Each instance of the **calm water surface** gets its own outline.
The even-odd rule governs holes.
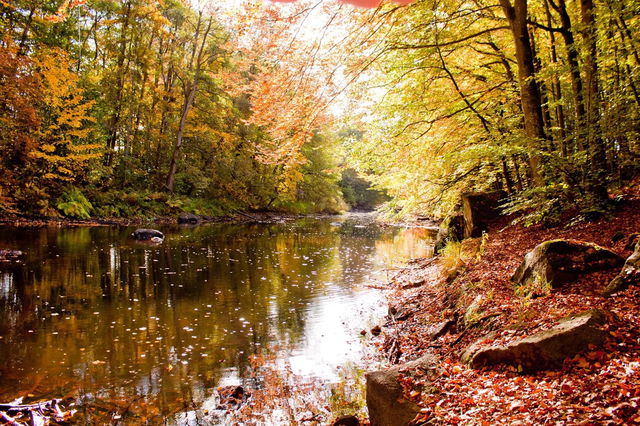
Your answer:
[[[430,255],[429,232],[423,229],[407,229],[377,226],[364,214],[327,219],[306,219],[286,224],[262,225],[207,225],[196,227],[162,227],[166,240],[159,246],[140,244],[130,239],[133,228],[117,227],[18,229],[0,226],[0,248],[18,249],[26,252],[20,263],[0,263],[0,403],[22,396],[28,399],[67,397],[111,411],[124,404],[147,405],[155,416],[168,416],[189,405],[203,404],[217,386],[245,383],[251,373],[250,356],[267,353],[288,364],[296,375],[335,381],[337,369],[348,362],[359,362],[364,347],[358,331],[382,314],[381,292],[361,285],[385,278],[385,270],[413,257]]]

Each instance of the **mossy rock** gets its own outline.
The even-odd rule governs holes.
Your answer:
[[[429,377],[435,378],[440,374],[437,365],[437,360],[432,356],[428,355],[410,362],[384,370],[366,373],[366,398],[370,424],[374,426],[398,426],[407,425],[420,411],[420,407],[415,403],[405,398],[402,385],[399,380],[401,375],[406,376],[414,374],[419,371],[422,378]]]
[[[602,310],[591,310],[580,314],[565,318],[560,320],[558,325],[547,330],[505,345],[496,346],[485,343],[488,339],[484,337],[472,345],[462,354],[462,361],[473,368],[503,364],[511,365],[524,372],[528,372],[560,368],[566,358],[572,357],[578,353],[588,349],[590,345],[600,346],[604,341],[607,333],[602,328],[607,318]]]
[[[523,261],[512,277],[512,281],[519,286],[534,284],[538,286],[542,284],[547,285],[551,288],[556,288],[575,279],[581,275],[596,271],[619,267],[624,263],[624,258],[613,252],[596,244],[574,240],[557,239],[541,243],[526,255]]]
[[[487,230],[489,224],[500,216],[500,205],[508,195],[503,191],[492,191],[490,192],[477,192],[467,193],[462,195],[462,201],[464,220],[464,238],[473,238],[480,237],[483,232]]]
[[[635,244],[635,251],[627,258],[621,271],[609,284],[605,289],[603,293],[604,297],[608,297],[627,288],[631,285],[636,285],[640,284],[640,241]]]

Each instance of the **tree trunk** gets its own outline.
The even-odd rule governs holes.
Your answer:
[[[580,149],[586,150],[583,134],[585,123],[585,112],[583,90],[583,86],[578,59],[578,54],[575,42],[570,18],[566,6],[565,0],[559,0],[557,5],[551,0],[549,0],[551,5],[558,13],[560,18],[562,31],[561,32],[565,43],[567,60],[569,66],[571,82],[575,103],[575,115],[574,132],[576,140]]]
[[[177,170],[177,164],[181,147],[183,142],[184,130],[188,114],[193,102],[197,88],[197,78],[194,78],[193,84],[191,86],[190,90],[185,98],[181,112],[181,116],[178,129],[176,142],[171,159],[171,161],[165,185],[170,192],[173,192],[175,181],[175,174]]]
[[[131,0],[127,4],[127,8],[124,16],[119,43],[119,52],[117,61],[116,90],[114,104],[114,109],[109,124],[110,133],[107,144],[107,149],[105,163],[109,168],[112,164],[118,137],[118,129],[120,122],[122,103],[122,98],[124,86],[124,65],[126,53],[127,41],[127,32],[129,24],[131,12]]]
[[[184,129],[187,117],[194,100],[196,94],[203,65],[203,56],[208,36],[211,30],[213,18],[209,18],[207,26],[202,36],[202,40],[198,48],[198,40],[201,28],[202,20],[202,12],[199,12],[194,39],[194,45],[189,66],[189,71],[193,71],[193,76],[190,84],[185,84],[186,89],[177,136],[165,185],[170,192],[173,192],[175,181],[175,174],[177,170],[177,164],[181,148],[183,143]]]
[[[587,142],[591,159],[591,172],[588,179],[589,183],[588,189],[597,206],[608,202],[607,181],[606,150],[600,132],[600,116],[598,74],[596,42],[596,33],[593,0],[580,0],[582,24],[586,48],[584,63],[585,87],[585,101],[587,132]]]
[[[563,106],[560,102],[562,98],[562,94],[561,85],[557,74],[554,73],[552,81],[552,94],[556,103],[555,112],[558,129],[558,139],[561,149],[561,155],[564,159],[568,157],[568,152],[566,136],[566,126]],[[549,34],[550,40],[550,47],[551,51],[550,55],[551,63],[554,64],[558,63],[555,34],[552,30]],[[552,24],[552,19],[548,1],[545,1],[544,4],[547,21],[547,26],[551,28]]]
[[[540,161],[537,153],[541,141],[546,139],[543,120],[541,95],[538,84],[535,78],[534,59],[527,26],[527,0],[515,0],[513,7],[509,0],[499,0],[506,17],[509,22],[513,37],[518,67],[518,72],[525,131],[531,151],[529,155],[529,164],[531,177],[534,185],[542,185],[543,181],[540,171]]]

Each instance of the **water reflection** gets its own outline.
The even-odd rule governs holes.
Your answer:
[[[278,348],[278,357],[288,359],[297,374],[332,379],[338,365],[360,357],[357,330],[380,297],[378,292],[357,287],[387,266],[413,256],[430,254],[424,231],[382,228],[354,215],[340,220],[305,219],[291,224],[263,225],[215,225],[190,228],[165,227],[166,240],[161,246],[141,245],[130,240],[131,228],[16,229],[0,228],[0,247],[20,249],[26,253],[22,263],[0,264],[0,399],[9,400],[21,396],[38,398],[72,396],[92,404],[94,410],[85,412],[86,420],[111,411],[145,407],[145,416],[167,416],[206,400],[217,385],[235,383],[250,375],[249,356]]]

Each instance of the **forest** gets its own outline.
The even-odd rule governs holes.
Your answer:
[[[0,424],[12,413],[35,417],[32,399],[47,398],[48,421],[66,422],[78,411],[83,422],[199,424],[220,409],[240,424],[420,425],[425,424],[638,424],[640,392],[640,1],[627,0],[0,0],[0,397],[19,398],[0,407]],[[179,227],[174,221],[181,213],[206,218],[207,226]],[[51,375],[67,381],[56,388],[46,387]],[[215,410],[205,405],[217,385]],[[140,222],[161,230],[129,229]],[[313,375],[329,364],[337,371]],[[314,370],[311,379],[294,368]],[[377,358],[368,354],[361,345],[377,350]],[[7,386],[20,383],[19,396]]]
[[[184,210],[214,215],[240,210],[268,209],[296,212],[340,212],[355,204],[351,176],[357,176],[388,196],[384,209],[391,213],[445,216],[464,191],[500,188],[510,193],[507,211],[534,211],[531,221],[552,220],[567,206],[578,206],[587,213],[607,210],[608,192],[632,178],[637,169],[640,95],[637,2],[620,0],[567,2],[560,0],[500,2],[422,1],[407,6],[390,3],[370,10],[333,2],[305,3],[242,2],[241,7],[173,1],[72,1],[15,1],[2,3],[2,107],[0,208],[3,212],[84,218],[166,214]]]

